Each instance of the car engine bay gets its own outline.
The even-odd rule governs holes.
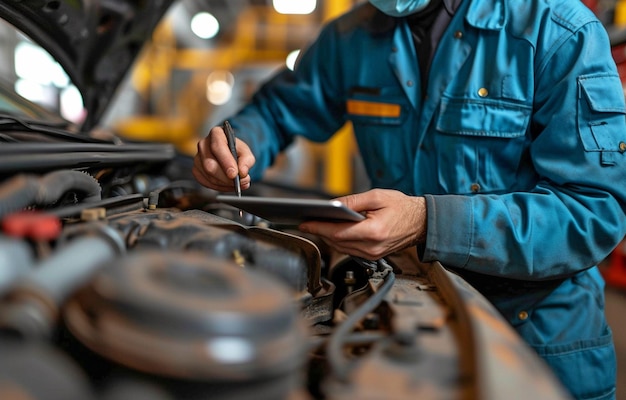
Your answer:
[[[191,176],[192,160],[171,144],[129,140],[100,129],[101,118],[136,56],[172,1],[63,1],[15,0],[0,3],[1,17],[47,48],[58,59],[83,97],[86,117],[79,127],[13,93],[13,85],[0,82],[0,399],[76,400],[210,400],[477,399],[565,399],[569,397],[539,357],[520,338],[489,302],[465,281],[438,263],[421,263],[414,248],[372,262],[332,251],[323,241],[289,226],[279,225],[216,201],[218,193],[200,186]],[[273,196],[326,198],[330,195],[267,181],[256,182],[243,196]]]
[[[331,252],[323,242],[217,202],[215,192],[201,187],[190,177],[190,160],[164,144],[114,143],[91,139],[68,141],[66,137],[32,126],[3,132],[5,142],[0,149],[0,217],[2,221],[0,276],[0,347],[4,348],[0,362],[0,394],[30,393],[28,398],[177,399],[236,399],[495,398],[515,384],[515,378],[503,386],[489,369],[513,355],[526,361],[505,372],[523,381],[544,367],[523,353],[527,349],[473,288],[438,265],[421,265],[413,251],[372,262]],[[290,195],[311,195],[261,182],[250,195],[290,190]],[[508,351],[493,352],[480,346],[484,334]],[[550,398],[560,386],[531,385]]]

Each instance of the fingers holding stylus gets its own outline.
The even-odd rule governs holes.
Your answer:
[[[192,173],[199,183],[212,189],[224,192],[228,192],[233,191],[233,180],[239,174],[241,190],[250,188],[250,181],[249,171],[255,162],[255,158],[247,144],[243,141],[239,139],[235,139],[235,146],[239,160],[235,160],[229,148],[227,138],[223,129],[220,125],[211,129],[208,135],[197,143],[197,153],[194,158],[194,162]]]

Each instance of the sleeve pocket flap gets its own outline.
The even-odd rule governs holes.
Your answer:
[[[624,113],[624,94],[621,82],[618,76],[610,75],[605,75],[601,76],[592,76],[580,77],[579,80],[582,90],[588,102],[590,109],[597,112],[615,112]]]

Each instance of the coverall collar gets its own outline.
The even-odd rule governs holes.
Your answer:
[[[466,16],[466,21],[474,27],[487,30],[501,30],[505,24],[506,18],[506,6],[504,0],[465,0],[470,2]]]

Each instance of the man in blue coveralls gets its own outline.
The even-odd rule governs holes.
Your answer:
[[[604,26],[577,0],[370,0],[325,26],[316,41],[303,53],[294,72],[284,70],[261,87],[250,103],[229,121],[237,133],[238,165],[230,153],[223,130],[218,126],[199,142],[193,173],[201,184],[220,191],[232,191],[232,180],[238,173],[245,190],[299,134],[314,141],[326,141],[348,120],[352,122],[356,138],[373,190],[340,198],[351,208],[368,216],[360,223],[306,222],[299,229],[322,237],[337,251],[374,260],[414,245],[422,262],[437,260],[469,281],[494,304],[522,337],[542,356],[573,395],[580,399],[614,399],[616,364],[611,332],[604,318],[604,284],[597,267],[626,234],[626,130],[624,97]]]

